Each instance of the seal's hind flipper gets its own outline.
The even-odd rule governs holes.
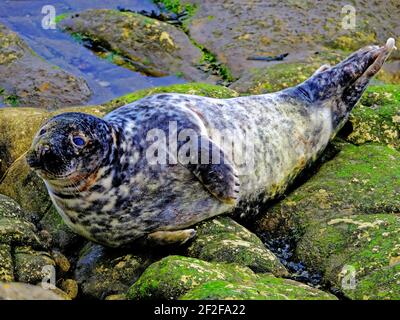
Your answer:
[[[181,245],[185,243],[191,239],[196,235],[196,231],[193,229],[184,229],[186,230],[166,231],[158,231],[151,233],[147,236],[147,240],[149,244],[154,245],[159,245],[163,246],[164,245],[179,244]]]
[[[188,163],[183,165],[187,168],[195,175],[209,192],[218,199],[227,204],[232,205],[236,204],[239,198],[240,184],[239,178],[235,168],[229,160],[223,150],[214,142],[206,136],[200,136],[198,146],[197,162]],[[178,160],[181,164],[183,163]]]

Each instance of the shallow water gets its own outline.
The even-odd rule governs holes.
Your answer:
[[[55,7],[56,15],[71,12],[79,12],[87,9],[100,8],[116,9],[124,8],[136,11],[144,10],[149,11],[158,11],[156,6],[149,0],[119,0],[111,1],[107,0],[93,1],[65,0],[58,1],[40,0],[0,0],[0,22],[19,34],[37,54],[50,63],[86,80],[93,93],[87,104],[99,104],[130,92],[145,88],[186,82],[175,76],[170,76],[158,78],[151,77],[117,66],[106,60],[98,57],[92,52],[78,43],[68,34],[62,32],[58,29],[42,29],[42,20],[46,14],[42,14],[42,7],[50,4]]]

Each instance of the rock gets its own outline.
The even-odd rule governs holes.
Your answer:
[[[66,273],[70,270],[71,266],[71,264],[67,257],[60,252],[56,250],[53,250],[52,252],[52,256],[56,265],[62,273]]]
[[[16,202],[9,198],[2,195],[0,195],[0,243],[10,245],[12,246],[27,245],[38,248],[42,247],[42,243],[37,235],[37,230],[34,224],[26,220],[24,212]]]
[[[259,275],[254,281],[248,282],[231,282],[220,280],[210,281],[191,290],[181,297],[182,300],[338,300],[334,295],[322,291],[292,280],[279,278],[269,275]]]
[[[352,299],[387,299],[396,300],[400,299],[400,217],[392,214],[371,214],[367,215],[354,215],[341,218],[335,218],[309,227],[297,246],[297,257],[318,271],[323,272],[325,281],[330,283],[337,291],[343,291],[346,296]]]
[[[83,79],[77,78],[63,70],[46,62],[36,54],[34,53],[32,49],[13,32],[7,29],[4,25],[0,24],[0,36],[2,39],[0,46],[0,95],[4,103],[9,106],[25,106],[36,107],[50,110],[59,108],[65,106],[81,104],[87,101],[91,94],[89,87]]]
[[[386,85],[384,86],[370,86],[362,98],[359,105],[353,111],[350,115],[349,121],[351,125],[352,131],[346,138],[347,141],[359,145],[372,142],[381,144],[385,144],[393,148],[400,150],[400,85]]]
[[[255,275],[249,268],[231,264],[212,263],[192,258],[180,256],[171,255],[149,266],[141,276],[128,291],[127,296],[130,299],[175,299],[197,286],[212,280],[221,280],[232,281],[242,279],[243,281],[252,279]]]
[[[299,283],[293,281],[280,279],[273,276],[264,274],[260,275],[256,274],[246,267],[242,267],[234,264],[218,263],[212,263],[192,258],[177,256],[169,256],[149,266],[141,277],[128,291],[127,296],[130,299],[176,299],[180,297],[184,299],[241,299],[253,296],[259,298],[270,299],[274,297],[281,296],[281,298],[301,299],[322,297],[329,298],[335,298],[333,296]],[[260,287],[264,290],[257,295],[256,292]]]
[[[192,81],[207,80],[207,75],[198,69],[197,65],[202,61],[202,51],[194,45],[183,31],[170,24],[134,13],[102,9],[100,10],[88,10],[63,19],[60,24],[61,28],[73,34],[77,34],[85,40],[92,43],[92,48],[98,51],[99,48],[104,48],[100,54],[112,59],[116,63],[122,65],[151,76],[181,75],[186,79]]]
[[[140,99],[150,95],[161,93],[179,93],[186,94],[197,95],[220,99],[237,97],[238,93],[231,89],[221,86],[214,85],[203,83],[187,83],[185,84],[178,84],[174,85],[150,88],[137,91],[112,100],[109,102],[104,104],[104,107],[106,107],[108,112],[116,108]]]
[[[146,267],[151,263],[150,258],[113,249],[108,249],[102,246],[94,244],[88,244],[81,252],[75,271],[75,277],[80,287],[83,294],[87,297],[92,298],[103,299],[110,295],[121,294],[125,293],[128,289],[139,277]]]
[[[321,272],[324,282],[343,292],[347,297],[358,299],[367,297],[371,299],[388,298],[395,298],[399,296],[397,280],[398,265],[390,266],[391,259],[400,255],[399,232],[399,219],[394,213],[400,212],[400,165],[400,153],[386,146],[370,145],[355,146],[347,144],[336,157],[322,166],[317,174],[291,193],[282,201],[271,207],[259,222],[259,229],[272,233],[294,237],[297,242],[296,258],[305,262],[310,269]],[[343,270],[348,267],[354,270],[356,279],[361,285],[349,290],[342,288]],[[362,288],[368,288],[370,293],[362,292]],[[395,277],[385,279],[385,275]],[[374,279],[379,280],[375,283],[370,282]],[[387,295],[381,295],[384,290]]]
[[[47,268],[51,268],[55,266],[55,262],[51,257],[49,253],[41,251],[36,251],[31,248],[32,247],[24,246],[14,248],[14,263],[15,277],[17,281],[22,282],[34,284],[38,284],[49,275]]]
[[[246,71],[272,66],[279,63],[275,61],[271,62],[246,60],[250,56],[274,56],[289,52],[285,62],[290,63],[308,62],[316,57],[329,55],[333,52],[345,53],[373,43],[384,43],[389,36],[396,37],[397,23],[393,20],[388,22],[387,12],[400,14],[397,0],[391,0],[374,6],[373,15],[369,6],[365,6],[364,0],[356,0],[351,4],[357,11],[357,28],[343,28],[342,23],[346,18],[346,13],[342,13],[344,3],[338,2],[324,2],[316,6],[313,1],[243,1],[239,0],[219,1],[181,0],[176,3],[190,4],[195,9],[191,9],[191,16],[185,25],[193,39],[198,43],[216,55],[219,62],[227,66],[234,78],[241,78]],[[400,57],[397,52],[395,57]],[[171,1],[161,1],[167,3]]]
[[[53,267],[55,263],[50,254],[46,249],[42,240],[38,235],[38,231],[34,224],[26,219],[26,215],[16,202],[0,194],[0,281],[17,281],[36,284],[42,281],[48,274],[45,267]]]
[[[260,239],[254,234],[228,217],[219,217],[219,218],[208,220],[196,226],[197,233],[188,250],[189,256],[203,260],[213,262],[220,262],[235,263],[242,266],[247,266],[255,272],[270,272],[277,276],[287,276],[288,272],[275,255],[267,249]]]
[[[14,282],[10,283],[0,283],[0,300],[63,300],[62,296],[59,295],[50,290],[44,289],[38,286],[22,283],[18,283]]]
[[[125,295],[123,294],[118,294],[116,295],[111,295],[106,297],[105,300],[127,300]]]
[[[319,68],[321,64],[311,62],[307,63],[301,62],[293,63],[280,63],[269,67],[255,68],[243,71],[242,76],[230,86],[230,88],[240,93],[259,94],[269,93],[279,91],[296,85],[302,82],[308,78]]]
[[[77,297],[79,289],[76,281],[72,279],[67,279],[62,281],[60,287],[66,294],[70,299],[74,299]]]
[[[11,250],[11,245],[7,244],[0,244],[0,281],[5,281],[9,282],[14,280],[14,269]]]
[[[281,221],[284,229],[293,231],[295,235],[301,236],[303,230],[316,221],[356,214],[383,213],[391,213],[400,211],[399,187],[398,180],[400,174],[398,160],[400,156],[400,152],[384,146],[370,144],[359,146],[344,144],[339,154],[333,159],[322,165],[319,171],[304,184],[295,190],[282,201],[269,209],[260,221],[259,225],[262,229],[273,232]]]

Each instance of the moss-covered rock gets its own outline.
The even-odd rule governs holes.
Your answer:
[[[99,54],[118,64],[152,76],[161,76],[178,74],[189,80],[194,81],[206,80],[208,76],[197,68],[202,56],[201,50],[194,45],[183,31],[170,24],[134,13],[102,9],[99,10],[89,10],[64,18],[60,24],[61,28],[83,39],[92,43],[92,48]],[[105,50],[96,50],[103,47]]]
[[[1,243],[0,246],[0,281],[4,281],[8,282],[14,280],[14,269],[11,250],[11,245]]]
[[[350,116],[349,120],[352,126],[352,131],[346,140],[358,145],[371,142],[375,143],[384,144],[400,150],[400,85],[386,85],[384,86],[373,86],[369,87],[363,96],[359,104],[353,111]]]
[[[400,276],[398,266],[400,259],[400,240],[399,236],[400,228],[400,219],[397,215],[385,214],[371,214],[369,215],[357,215],[329,220],[315,225],[308,229],[297,246],[297,256],[305,262],[324,274],[325,280],[330,282],[338,290],[343,290],[348,297],[356,299],[363,299],[367,297],[373,299],[387,298],[400,299],[400,288],[399,284]],[[347,285],[350,269],[355,280],[354,287]],[[393,278],[384,278],[391,273]],[[373,279],[381,279],[373,284]],[[383,296],[381,292],[387,292]],[[368,292],[371,288],[372,292]]]
[[[281,279],[265,274],[256,274],[246,267],[242,267],[235,264],[213,263],[191,258],[179,256],[169,256],[149,266],[141,277],[129,290],[126,296],[130,299],[175,299],[180,297],[184,299],[298,299],[334,299],[334,296],[291,280]]]
[[[178,93],[205,96],[213,98],[221,98],[219,99],[237,97],[238,93],[231,89],[221,86],[203,83],[188,83],[184,84],[179,84],[167,86],[156,87],[137,91],[112,100],[102,105],[108,110],[106,111],[111,111],[116,108],[123,105],[127,104],[145,97],[151,95],[161,93]]]
[[[11,199],[0,194],[0,243],[11,245],[30,245],[36,247],[43,247],[37,234],[37,230],[34,224],[24,218],[26,215],[17,203]]]
[[[322,291],[292,280],[279,278],[269,275],[259,275],[253,282],[231,282],[220,280],[210,281],[191,290],[181,297],[182,300],[336,300],[337,298],[333,295]]]
[[[0,44],[0,98],[4,104],[14,107],[17,106],[27,106],[36,107],[44,109],[56,109],[64,106],[82,104],[88,100],[91,94],[89,87],[83,79],[77,78],[63,70],[56,68],[39,57],[15,33],[7,29],[4,25],[0,24],[0,37],[2,40]]]
[[[125,293],[132,284],[137,280],[144,270],[151,262],[151,258],[140,255],[125,252],[113,249],[108,249],[99,245],[89,244],[82,249],[75,271],[75,277],[84,296],[92,298],[103,299],[110,295],[121,294]]]
[[[282,265],[277,257],[267,249],[260,239],[254,234],[228,217],[220,217],[218,218],[206,221],[196,226],[197,233],[195,238],[188,249],[189,256],[212,262],[219,262],[234,263],[251,268],[254,272],[271,272],[277,276],[284,276],[288,275],[286,268]]]
[[[372,145],[355,146],[345,144],[342,151],[332,160],[324,164],[317,174],[279,203],[269,209],[267,214],[260,222],[260,229],[290,234],[297,240],[296,257],[307,264],[311,269],[322,273],[325,282],[342,291],[349,297],[357,299],[367,297],[374,299],[382,298],[382,291],[390,292],[384,298],[399,298],[398,283],[392,279],[383,279],[388,274],[396,275],[397,266],[392,264],[400,254],[399,233],[399,218],[396,214],[400,212],[400,164],[400,153],[386,146]],[[360,282],[360,287],[349,289],[341,284],[345,275],[344,270],[348,267],[354,270],[356,281]],[[372,293],[363,292],[362,288],[370,288]],[[371,283],[372,279],[380,279],[379,283]],[[284,225],[283,229],[276,228],[280,223]]]
[[[345,144],[339,154],[332,160],[324,164],[319,171],[304,184],[295,190],[282,201],[269,209],[260,221],[260,225],[263,229],[273,231],[281,222],[287,230],[292,229],[296,236],[300,237],[303,231],[310,225],[319,221],[356,214],[400,212],[400,186],[398,182],[400,177],[400,153],[386,146],[370,145],[357,146]],[[276,222],[271,224],[271,220]]]
[[[33,218],[28,214],[14,201],[7,197],[0,195],[0,281],[6,282],[17,281],[26,283],[37,284],[41,282],[49,276],[49,271],[54,270],[58,276],[58,272],[55,267],[60,261],[60,256],[54,255],[57,259],[53,258],[52,252],[47,248],[46,243],[41,232],[39,232],[35,225],[26,218]]]
[[[129,299],[175,299],[192,289],[211,280],[224,280],[229,281],[250,280],[254,278],[254,273],[248,268],[232,264],[212,263],[192,258],[180,256],[171,255],[149,266],[142,275],[129,290],[127,294]]]
[[[33,250],[31,247],[25,246],[20,247],[16,247],[14,250],[14,261],[15,277],[17,281],[27,283],[35,284],[39,283],[48,276],[48,271],[47,271],[49,267],[54,267],[55,263],[49,253],[42,251]]]
[[[259,94],[275,92],[294,86],[302,82],[308,78],[319,68],[320,64],[319,63],[308,63],[282,63],[276,64],[270,67],[258,68],[251,69],[244,72],[240,78],[229,87],[241,93],[254,94]]]

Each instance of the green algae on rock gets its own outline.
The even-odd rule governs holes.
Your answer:
[[[212,280],[225,280],[229,281],[240,280],[253,279],[254,273],[248,268],[232,264],[212,263],[188,257],[178,256],[171,255],[149,266],[141,276],[128,291],[127,296],[130,299],[175,299],[183,294],[199,285]]]
[[[397,215],[400,211],[400,153],[390,147],[369,144],[358,146],[347,144],[342,147],[342,151],[332,160],[322,165],[318,173],[290,194],[286,198],[269,209],[259,223],[260,229],[292,236],[297,240],[296,257],[305,262],[310,269],[323,273],[323,281],[344,292],[346,296],[357,299],[366,296],[372,299],[379,299],[379,295],[367,294],[360,289],[348,290],[340,285],[343,279],[342,270],[347,265],[354,268],[358,280],[377,294],[382,291],[381,283],[386,283],[386,289],[389,284],[394,285],[386,292],[392,292],[392,298],[398,297],[398,282],[389,279],[372,284],[365,279],[382,279],[384,274],[389,274],[388,268],[396,275],[395,268],[390,267],[390,261],[399,255],[399,219]],[[285,226],[281,229],[277,227],[281,222]]]
[[[277,278],[270,275],[258,275],[254,281],[248,282],[230,282],[221,280],[209,281],[191,290],[181,297],[182,300],[336,300],[337,298],[333,295],[311,287],[299,282],[287,279]]]
[[[352,299],[400,299],[400,237],[400,217],[392,214],[372,214],[368,215],[357,215],[340,218],[335,218],[314,225],[308,229],[298,244],[296,252],[298,257],[307,264],[323,273],[324,279],[338,290],[342,290],[346,296]],[[349,276],[354,277],[354,284],[349,283]]]
[[[49,275],[46,267],[51,266],[55,267],[55,263],[50,254],[46,252],[34,250],[28,246],[19,246],[14,249],[14,258],[15,264],[14,266],[15,270],[16,280],[20,282],[36,284],[41,282],[45,278]]]
[[[242,266],[247,266],[255,272],[270,272],[277,276],[287,276],[288,272],[275,255],[269,251],[258,237],[245,228],[228,217],[220,217],[210,220],[208,220],[196,226],[196,236],[188,249],[189,256],[211,262],[218,262],[235,263]]]
[[[29,283],[35,284],[42,281],[46,274],[43,268],[45,266],[54,266],[55,263],[49,252],[47,252],[43,243],[37,234],[38,230],[33,223],[25,219],[30,216],[22,210],[16,202],[0,194],[0,255],[2,259],[0,261],[0,281],[12,281],[16,280]]]
[[[112,100],[102,105],[106,107],[108,112],[118,107],[135,101],[150,95],[161,93],[177,93],[186,94],[197,95],[220,99],[237,97],[238,93],[231,89],[221,86],[203,83],[189,83],[185,84],[179,84],[167,86],[156,87],[147,89],[143,89],[123,96]]]
[[[256,94],[270,93],[294,86],[302,82],[308,78],[319,68],[320,64],[314,63],[280,63],[269,67],[260,68],[256,68],[245,71],[240,79],[233,83],[230,87],[231,88],[241,93]]]
[[[0,195],[0,243],[11,245],[30,245],[36,247],[42,247],[41,241],[37,235],[37,230],[33,223],[27,220],[26,217],[30,217],[27,213],[26,214],[16,202],[6,196]]]
[[[0,281],[2,281],[9,282],[14,280],[14,272],[13,259],[11,251],[11,245],[7,244],[0,243]]]
[[[400,191],[399,187],[400,171],[399,161],[400,153],[388,147],[370,144],[359,146],[345,144],[337,156],[323,165],[318,172],[305,183],[290,194],[285,199],[269,209],[266,214],[260,221],[260,225],[272,231],[275,226],[270,224],[268,220],[277,218],[284,223],[288,230],[292,229],[296,235],[301,236],[302,232],[310,225],[320,220],[325,220],[333,217],[337,218],[354,214],[381,213],[400,212]]]
[[[64,106],[81,104],[88,100],[91,94],[89,87],[83,79],[75,77],[63,70],[56,68],[39,57],[15,33],[7,29],[4,25],[0,24],[0,36],[1,40],[0,45],[0,97],[6,105],[13,106],[30,106],[50,110],[59,108]]]
[[[200,49],[193,45],[187,35],[182,31],[170,24],[134,13],[111,10],[101,9],[99,10],[88,10],[64,19],[60,22],[60,27],[71,33],[79,35],[92,42],[94,48],[104,48],[103,52],[99,52],[102,56],[111,54],[114,62],[121,65],[152,76],[163,76],[180,72],[187,80],[196,81],[207,79],[207,75],[197,68],[202,56]]]
[[[244,299],[248,298],[261,299],[275,299],[279,297],[283,299],[335,299],[334,296],[294,281],[277,278],[272,275],[264,274],[256,274],[246,267],[242,267],[235,264],[217,263],[212,263],[192,258],[177,256],[169,256],[149,266],[139,279],[129,290],[126,296],[130,299],[175,299],[179,298],[186,299]]]
[[[349,120],[352,126],[352,131],[346,140],[352,143],[359,145],[370,142],[387,145],[393,148],[400,150],[400,85],[385,85],[383,86],[370,86],[359,103],[350,115]]]

